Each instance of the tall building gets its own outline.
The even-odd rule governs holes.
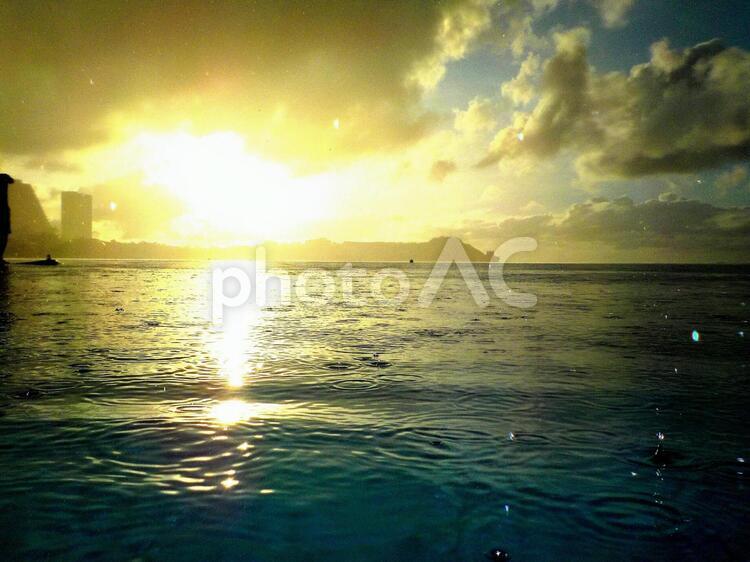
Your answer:
[[[62,239],[67,241],[84,239],[88,240],[92,238],[92,196],[76,192],[65,191],[61,193],[61,233]]]

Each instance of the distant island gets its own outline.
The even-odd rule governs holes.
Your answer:
[[[254,257],[256,248],[261,245],[266,251],[267,259],[271,261],[395,262],[434,262],[441,254],[448,238],[440,237],[425,242],[411,243],[387,242],[335,242],[325,239],[319,239],[294,243],[265,242],[261,244],[226,246],[207,246],[197,247],[169,245],[151,242],[126,242],[91,239],[64,240],[45,214],[32,186],[19,180],[9,192],[13,227],[5,257],[19,259],[36,259],[50,254],[56,258],[121,259],[147,259],[164,260],[187,259],[240,259]],[[470,245],[463,243],[464,250],[471,261],[476,262],[488,261],[489,255]]]
[[[57,258],[124,259],[240,259],[254,256],[256,248],[262,245],[269,261],[393,262],[436,262],[449,238],[439,237],[426,242],[410,243],[384,242],[343,242],[339,243],[324,239],[320,239],[297,243],[267,242],[257,245],[222,247],[198,247],[176,246],[147,242],[127,242],[91,240],[62,241],[53,232],[22,237],[13,236],[6,255],[11,258],[31,258],[51,254]],[[466,254],[472,262],[486,262],[491,256],[468,244],[462,243]]]
[[[678,203],[648,202],[639,207],[631,203],[629,218],[619,232],[627,243],[619,242],[599,229],[578,231],[576,227],[551,222],[550,215],[531,219],[510,219],[497,226],[496,239],[505,241],[518,237],[532,237],[538,241],[537,251],[514,254],[508,261],[518,263],[716,263],[747,264],[749,256],[745,208],[740,208],[716,214],[713,207],[686,200]],[[443,235],[424,242],[339,242],[323,239],[284,243],[271,241],[225,246],[200,245],[184,246],[142,241],[93,240],[90,220],[79,238],[64,227],[63,221],[51,223],[31,186],[17,179],[8,195],[12,218],[12,231],[5,256],[11,259],[36,260],[50,254],[55,258],[183,260],[214,260],[253,259],[258,246],[263,245],[268,261],[367,262],[435,262],[443,251],[448,237]],[[664,232],[658,229],[660,213],[672,213],[675,204],[704,217],[703,222]],[[491,254],[462,241],[465,254],[471,262],[488,262]],[[644,213],[658,217],[649,223],[655,228],[647,229],[638,218]],[[727,223],[732,229],[714,226]],[[712,251],[705,251],[708,243]]]

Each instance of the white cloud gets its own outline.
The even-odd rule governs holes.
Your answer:
[[[635,0],[591,0],[596,7],[605,26],[611,28],[623,26],[626,22],[626,16],[635,3]]]
[[[529,103],[536,95],[536,89],[534,81],[540,67],[540,59],[538,55],[531,52],[523,62],[516,77],[502,84],[501,88],[501,92],[503,96],[509,99],[517,106]]]
[[[456,130],[469,134],[474,134],[479,132],[492,130],[496,125],[494,104],[489,98],[483,97],[476,97],[470,101],[466,110],[454,110],[454,126]]]

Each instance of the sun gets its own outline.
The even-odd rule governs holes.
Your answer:
[[[185,132],[166,133],[142,133],[134,139],[140,155],[146,185],[167,187],[185,206],[188,212],[172,226],[185,237],[193,238],[200,237],[209,241],[286,240],[302,238],[313,224],[332,215],[329,179],[325,175],[309,176],[296,176],[283,164],[266,160],[247,150],[245,138],[236,132],[219,132],[198,136]]]

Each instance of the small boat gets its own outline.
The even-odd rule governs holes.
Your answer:
[[[61,264],[49,255],[45,259],[26,262],[22,262],[22,265],[47,266],[56,266]]]

